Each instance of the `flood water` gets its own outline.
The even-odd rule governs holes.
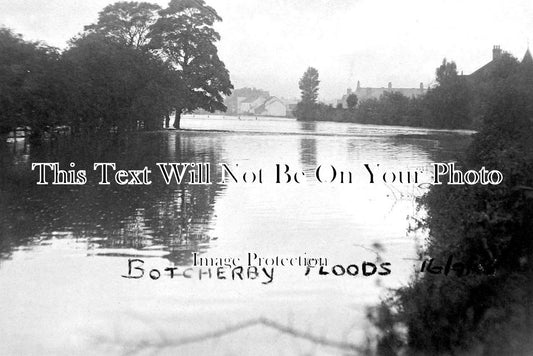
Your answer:
[[[371,185],[365,163],[378,173],[425,169],[432,162],[455,161],[469,140],[467,134],[409,128],[368,126],[339,123],[303,123],[285,119],[186,116],[181,120],[184,130],[132,134],[126,140],[90,145],[68,139],[36,146],[2,143],[0,182],[0,355],[100,355],[104,354],[243,355],[346,354],[346,350],[324,346],[260,324],[218,335],[209,335],[247,321],[264,317],[288,328],[330,340],[360,345],[371,330],[364,313],[387,295],[387,289],[407,284],[414,268],[417,250],[428,232],[410,229],[424,216],[415,199],[426,188],[410,183],[384,183],[378,179]],[[263,257],[311,257],[327,259],[328,266],[357,264],[361,269],[362,262],[390,263],[391,274],[382,276],[319,275],[316,267],[306,276],[304,266],[275,267],[271,284],[261,272],[256,279],[234,277],[227,270],[223,280],[196,267],[188,279],[181,275],[171,279],[164,268],[177,267],[178,272],[191,266],[195,256],[240,258],[245,264],[248,252]],[[158,162],[210,162],[213,182],[207,185],[165,184],[157,167]],[[147,166],[152,170],[152,185],[99,185],[93,162],[116,162],[118,169],[141,169]],[[70,169],[69,162],[88,172],[87,185],[37,185],[37,173],[30,168],[34,162],[59,162],[62,169]],[[263,169],[263,183],[219,182],[222,162],[236,174]],[[352,174],[352,183],[320,183],[312,176],[319,165]],[[276,164],[290,167],[291,172],[306,172],[300,183],[276,183]],[[143,260],[146,273],[142,279],[126,279],[129,259]],[[153,268],[163,272],[156,281],[147,273]]]

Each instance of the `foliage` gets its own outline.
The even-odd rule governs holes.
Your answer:
[[[429,114],[426,126],[441,129],[465,129],[472,128],[472,121],[470,113],[471,97],[469,85],[463,78],[458,77],[445,84],[428,90],[424,98],[424,102]]]
[[[157,12],[161,9],[158,5],[145,2],[130,2],[122,1],[106,6],[99,14],[98,22],[89,26],[85,26],[85,31],[89,33],[96,33],[108,37],[114,41],[130,47],[141,48],[145,47],[149,43],[150,26],[154,24],[157,16]]]
[[[484,166],[488,169],[497,169],[503,173],[504,181],[498,186],[482,185],[467,186],[443,184],[433,187],[421,201],[428,211],[424,226],[429,229],[429,239],[422,257],[431,257],[443,264],[449,256],[471,266],[472,272],[463,276],[453,272],[448,276],[425,274],[418,275],[408,286],[396,290],[393,298],[379,308],[381,312],[374,319],[382,331],[379,347],[391,354],[424,354],[441,355],[458,354],[481,355],[529,355],[533,349],[530,336],[533,325],[533,245],[531,238],[533,231],[533,146],[533,113],[529,100],[532,87],[526,83],[522,85],[504,80],[487,88],[488,103],[480,132],[476,135],[461,166],[476,170]],[[404,339],[399,331],[402,325],[408,328]],[[403,339],[403,343],[393,344],[388,341]]]
[[[90,133],[100,131],[107,132],[116,130],[129,131],[141,128],[160,128],[161,119],[172,107],[174,98],[180,94],[179,82],[174,71],[149,53],[138,50],[121,43],[112,41],[98,34],[90,34],[75,41],[63,57],[63,64],[69,71],[71,78],[67,97],[71,113],[69,123],[75,132]]]
[[[384,125],[401,125],[407,123],[408,119],[408,108],[410,103],[410,99],[400,93],[392,92],[393,93],[386,92],[377,100],[371,100],[367,103],[361,103],[358,111],[361,122]]]
[[[462,129],[471,127],[470,104],[471,106],[471,90],[469,84],[465,78],[458,75],[455,62],[448,62],[445,58],[442,64],[436,71],[436,80],[439,86],[429,89],[424,99],[429,115],[428,126],[431,127],[447,129]]]
[[[348,109],[354,111],[358,103],[358,99],[357,95],[353,94],[348,95],[346,101]]]
[[[316,103],[318,97],[319,83],[320,83],[318,70],[312,67],[308,67],[299,81],[299,87],[301,91],[301,101],[297,103],[296,107],[293,113],[298,120],[311,121],[328,120],[329,115],[326,114],[327,109],[321,104]]]
[[[318,97],[319,83],[320,83],[318,70],[310,66],[303,75],[299,82],[299,87],[301,91],[301,100],[304,105],[310,105],[315,103]]]
[[[343,109],[336,109],[331,106],[320,103],[310,104],[306,104],[302,101],[297,103],[297,104],[293,114],[295,115],[298,120],[305,121],[347,121],[348,119],[347,111]]]
[[[33,126],[35,133],[49,126],[59,123],[63,118],[62,96],[63,92],[59,72],[59,54],[57,50],[37,42],[27,42],[8,29],[0,28],[0,75],[1,79],[0,84],[0,131],[6,131],[11,130],[18,126]]]
[[[179,127],[180,114],[199,108],[212,112],[216,110],[226,111],[222,95],[230,95],[232,87],[228,72],[218,56],[216,42],[221,38],[213,28],[214,23],[221,20],[213,8],[206,5],[203,0],[172,0],[166,9],[146,2],[119,2],[105,7],[100,13],[97,23],[85,27],[85,32],[70,41],[70,47],[63,53],[36,42],[27,42],[7,29],[0,30],[0,131],[9,131],[18,126],[30,126],[33,133],[38,135],[54,126],[69,124],[75,133],[115,132],[159,128],[164,116],[168,125],[170,112],[177,111],[175,127]]]
[[[453,61],[449,63],[445,57],[442,63],[436,70],[436,80],[439,85],[445,85],[456,80],[458,76],[457,67],[456,63]]]
[[[386,92],[378,99],[370,99],[362,101],[355,107],[347,110],[340,105],[335,108],[321,103],[308,105],[299,102],[294,113],[299,120],[353,122],[366,124],[387,125],[423,126],[427,117],[427,111],[421,100],[416,98],[408,98],[400,93],[394,92],[390,93]]]
[[[175,102],[176,116],[175,127],[179,128],[179,119],[181,114],[200,108],[210,112],[227,110],[222,95],[230,95],[233,88],[230,80],[229,73],[218,56],[216,42],[221,38],[212,26],[221,19],[213,8],[206,5],[203,0],[172,0],[167,7],[159,12],[160,17],[152,27],[150,46],[154,51],[161,53],[164,58],[168,59],[177,71],[184,90]]]

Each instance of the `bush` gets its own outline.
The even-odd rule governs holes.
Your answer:
[[[385,321],[377,315],[375,320],[382,332],[379,344],[380,349],[395,353],[420,354],[529,355],[533,350],[531,335],[533,324],[533,199],[533,146],[531,138],[533,134],[533,114],[527,100],[527,93],[508,87],[504,91],[494,92],[493,99],[486,112],[481,130],[476,136],[461,164],[469,169],[478,169],[482,167],[501,170],[505,180],[498,186],[468,186],[446,185],[433,186],[420,202],[428,211],[423,225],[430,230],[427,246],[421,257],[429,256],[442,263],[450,256],[471,266],[473,272],[465,276],[452,273],[448,276],[420,274],[407,286],[395,291],[393,298],[381,307],[387,309],[389,316]],[[401,345],[390,345],[391,330],[398,330],[398,325],[407,326],[407,332]],[[400,333],[396,332],[395,340],[402,340]]]

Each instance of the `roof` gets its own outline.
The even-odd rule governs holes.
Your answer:
[[[260,114],[265,110],[267,105],[273,102],[279,102],[283,105],[285,105],[279,98],[272,96],[271,96],[261,105],[259,106],[254,110],[256,114]]]
[[[469,75],[469,77],[474,78],[483,76],[487,73],[489,73],[493,71],[497,64],[497,62],[496,60],[492,60],[486,64]]]
[[[280,103],[284,104],[280,99],[274,96],[269,97],[265,102],[264,105],[268,105],[267,104],[272,102],[275,101],[282,102]]]
[[[521,63],[527,65],[533,65],[533,58],[530,52],[529,48],[528,48]]]
[[[478,80],[484,77],[488,74],[492,72],[495,68],[500,60],[501,59],[494,59],[489,62],[466,77],[468,77],[474,80]],[[529,48],[528,48],[520,64],[533,67],[533,57],[530,52]]]
[[[250,103],[258,99],[258,97],[249,97],[247,98],[240,103]]]

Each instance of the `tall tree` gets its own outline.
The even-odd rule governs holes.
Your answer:
[[[347,106],[350,111],[356,110],[355,109],[358,103],[358,99],[357,95],[352,93],[353,94],[349,94],[346,100]]]
[[[167,8],[159,12],[160,17],[152,27],[150,48],[160,51],[164,58],[168,59],[177,71],[184,87],[184,91],[175,104],[176,113],[175,128],[179,128],[181,114],[200,108],[210,112],[227,110],[224,102],[223,95],[229,96],[233,87],[230,80],[229,73],[224,64],[219,57],[216,42],[220,40],[220,36],[213,27],[215,23],[222,20],[213,8],[206,5],[203,0],[171,0]]]
[[[302,77],[299,82],[299,88],[301,91],[301,100],[304,105],[309,104],[315,104],[318,97],[319,83],[320,83],[319,79],[319,75],[318,70],[310,66],[306,71]]]
[[[444,85],[448,82],[452,81],[456,79],[458,75],[456,63],[454,61],[448,62],[446,58],[444,58],[441,66],[436,69],[436,80],[439,85]]]
[[[298,120],[307,121],[323,120],[324,119],[323,115],[326,110],[318,105],[316,103],[318,96],[319,75],[317,70],[310,66],[304,73],[299,82],[299,87],[301,91],[301,101],[297,104],[293,113]]]
[[[98,34],[90,34],[77,39],[63,56],[63,62],[71,76],[67,98],[72,111],[70,124],[75,132],[88,134],[98,132],[106,133],[111,130],[126,131],[161,127],[161,119],[172,107],[172,102],[181,90],[177,85],[176,72],[165,63],[150,53],[133,48]]]
[[[85,31],[98,33],[127,46],[138,48],[142,48],[149,43],[150,26],[154,24],[157,18],[157,12],[162,9],[158,5],[145,2],[126,2],[124,1],[106,6],[99,14],[97,23],[85,27]]]
[[[434,88],[429,90],[426,95],[424,100],[430,114],[428,125],[433,127],[449,129],[470,128],[472,124],[471,105],[472,95],[469,83],[464,76],[458,76],[456,62],[448,62],[445,58],[441,65],[436,70],[436,78],[438,85]]]

